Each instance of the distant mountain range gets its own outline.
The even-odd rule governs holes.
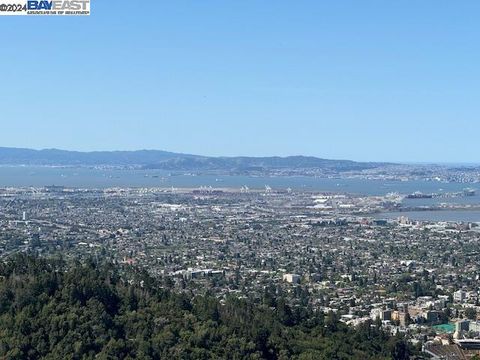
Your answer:
[[[331,160],[305,156],[271,157],[211,157],[154,150],[122,151],[105,151],[83,152],[52,149],[38,150],[0,147],[0,165],[64,166],[106,166],[135,167],[147,169],[155,169],[173,171],[217,171],[240,172],[262,172],[311,169],[332,172],[357,171],[382,167],[389,163],[357,162],[346,160]]]

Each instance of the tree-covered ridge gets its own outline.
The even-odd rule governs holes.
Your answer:
[[[97,265],[93,263],[67,265],[59,260],[46,260],[20,255],[0,265],[0,359],[263,359],[408,359],[409,349],[402,339],[388,336],[370,322],[355,331],[338,322],[334,315],[323,316],[306,309],[292,309],[281,299],[275,299],[273,307],[255,304],[231,297],[221,302],[210,296],[194,297],[163,290],[159,282],[140,272],[128,274],[109,264]]]

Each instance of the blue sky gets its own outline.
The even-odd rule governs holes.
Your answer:
[[[83,150],[158,149],[208,155],[311,155],[328,158],[345,158],[357,160],[479,162],[480,104],[480,2],[436,0],[374,1],[230,0],[153,1],[149,2],[92,0],[92,17],[0,17],[0,146]]]

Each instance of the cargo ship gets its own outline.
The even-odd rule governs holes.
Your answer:
[[[433,198],[433,195],[431,194],[423,194],[422,192],[418,192],[418,191],[408,195],[405,197],[408,199],[428,199]]]
[[[475,189],[470,188],[467,188],[463,189],[463,192],[464,196],[475,196],[476,192]]]

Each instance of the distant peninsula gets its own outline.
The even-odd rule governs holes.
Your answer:
[[[21,148],[0,147],[0,165],[49,166],[103,166],[132,167],[144,169],[154,169],[172,171],[210,171],[236,173],[246,173],[257,172],[264,173],[280,171],[308,172],[310,171],[335,172],[359,171],[384,167],[392,164],[377,162],[358,162],[347,160],[332,160],[308,156],[268,157],[213,157],[154,150],[122,151],[103,151],[83,152],[54,149],[37,150]]]

